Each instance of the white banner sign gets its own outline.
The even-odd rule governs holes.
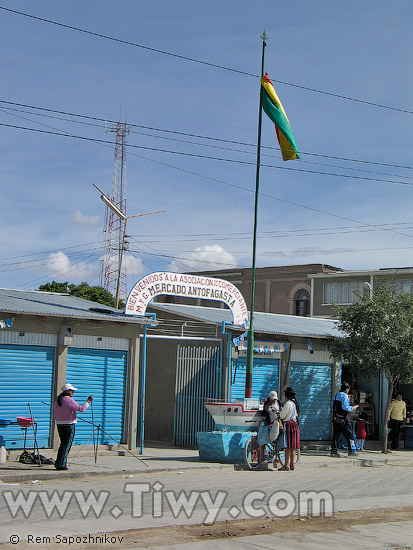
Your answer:
[[[157,272],[146,276],[136,283],[129,295],[126,303],[125,314],[134,315],[145,315],[147,306],[152,299],[160,295],[168,295],[189,298],[198,298],[224,302],[232,312],[234,325],[248,328],[248,313],[245,301],[241,293],[237,287],[228,281],[201,275],[190,275],[165,272]]]

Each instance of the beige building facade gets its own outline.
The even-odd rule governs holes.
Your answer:
[[[343,306],[353,304],[357,299],[357,293],[363,296],[366,293],[373,293],[378,283],[387,283],[393,285],[398,292],[402,292],[413,293],[413,267],[407,267],[405,268],[399,268],[368,270],[341,271],[326,273],[309,273],[308,277],[310,284],[310,316],[331,318],[335,316],[334,304]]]
[[[326,264],[313,264],[278,266],[262,267],[256,268],[255,296],[254,311],[266,313],[272,313],[303,316],[310,316],[311,292],[311,286],[310,275],[335,273],[343,270]],[[222,270],[197,272],[197,275],[206,275],[227,280],[236,286],[241,291],[249,309],[251,300],[252,274],[252,268]],[[209,306],[213,302],[199,301],[198,305]],[[220,307],[218,303],[213,307]]]

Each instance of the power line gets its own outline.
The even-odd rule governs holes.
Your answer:
[[[378,231],[386,229],[389,230],[395,227],[403,226],[407,229],[412,229],[411,222],[400,222],[392,224],[380,224],[374,227],[366,227],[362,225],[356,227],[350,226],[345,226],[334,228],[328,227],[287,230],[264,231],[258,234],[258,239],[278,238],[304,237],[311,236],[327,236],[339,234],[360,233]],[[172,243],[197,242],[207,239],[210,241],[225,241],[250,239],[252,235],[248,232],[234,232],[223,235],[219,233],[179,234],[159,234],[139,235],[139,239],[133,235],[127,236],[135,243],[145,247],[153,252],[161,254],[165,251],[153,249],[148,243]],[[10,259],[19,261],[0,264],[0,272],[15,270],[21,268],[35,268],[41,265],[51,254],[59,252],[66,252],[74,248],[77,248],[98,243],[85,243],[80,245],[64,248],[56,249],[6,258],[0,259],[0,262],[5,262]],[[91,248],[79,252],[67,257],[72,261],[74,257],[81,261],[85,255],[89,257],[101,248]],[[36,259],[26,260],[29,256],[42,256]],[[227,252],[234,254],[244,252],[239,252],[228,250]],[[18,268],[8,269],[3,268],[17,266]],[[181,251],[178,253],[186,253],[194,251]],[[147,252],[140,251],[144,254]],[[57,259],[55,263],[59,263]]]
[[[166,163],[161,161],[149,158],[133,152],[129,154],[150,162],[171,168],[178,171],[230,187],[253,194],[255,191],[251,189],[227,182],[223,180],[202,174]],[[380,228],[380,225],[372,224],[341,215],[305,205],[300,204],[292,201],[264,193],[260,191],[259,195],[283,203],[307,210],[326,215],[349,222],[360,224],[366,227],[376,228]],[[413,236],[390,228],[382,227],[382,231],[387,231],[409,237]]]
[[[379,230],[400,226],[407,226],[406,229],[413,229],[412,222],[398,222],[396,223],[392,223],[378,224],[371,228],[361,224],[358,226],[343,226],[335,228],[329,227],[323,227],[283,230],[262,231],[258,234],[261,238],[287,236],[299,236],[302,234],[306,234],[309,232],[316,232],[323,235],[327,232],[327,234],[336,234],[342,232],[347,233],[348,231],[353,232],[366,232]],[[222,233],[208,233],[190,234],[186,233],[182,234],[148,234],[140,235],[140,238],[158,238],[165,237],[169,243],[171,237],[182,238],[180,237],[191,238],[206,238],[221,237],[225,239],[225,237],[243,238],[251,235],[251,232],[226,232],[224,237],[222,237]],[[180,240],[176,242],[181,242]]]
[[[154,270],[153,267],[148,264],[141,258],[133,253],[134,252],[128,251],[131,255],[133,257],[140,260],[142,264],[146,266],[150,271],[151,272],[155,271]]]
[[[408,247],[389,247],[367,248],[351,248],[341,249],[338,251],[335,249],[328,249],[324,250],[320,249],[310,250],[284,250],[260,251],[258,255],[292,254],[300,253],[301,254],[313,254],[317,253],[330,254],[356,252],[364,252],[406,250],[412,250],[413,246]],[[145,252],[141,250],[130,250],[131,254],[135,253],[147,255],[157,258],[170,263],[172,260],[177,265],[181,264],[186,270],[191,270],[193,267],[182,262],[182,260],[194,263],[210,263],[216,265],[220,265],[228,267],[228,262],[220,262],[214,259],[208,260],[204,258],[198,259],[193,257],[189,258],[181,256],[187,252],[179,252],[180,256],[163,253],[154,249],[151,249],[155,252]],[[245,255],[245,251],[230,251],[226,250],[227,253],[234,255]],[[229,267],[250,267],[239,265]]]
[[[96,261],[96,257],[94,256],[88,261],[83,261],[83,259],[76,262],[72,265],[50,273],[47,277],[48,279],[53,278],[61,274],[67,275],[74,271],[78,271],[79,267],[79,264],[83,263],[83,265],[88,265],[91,263]],[[17,288],[26,287],[30,285],[39,281],[45,280],[46,275],[39,277],[28,282],[17,286]]]
[[[392,232],[406,236],[411,237],[412,235],[400,232],[390,228],[377,226],[378,225],[369,224],[343,216],[311,207],[310,207],[296,203],[270,195],[261,193],[261,195],[281,202],[312,211],[332,216],[336,218],[362,224],[367,227],[370,227]],[[154,162],[181,171],[222,184],[252,193],[252,190],[214,178],[190,171],[165,163],[148,158],[141,155],[135,155],[150,162]],[[89,138],[83,138],[100,143],[103,140],[93,140]],[[63,134],[64,137],[67,134]]]
[[[148,252],[144,252],[140,250],[135,251],[130,252],[136,252],[140,254],[144,254],[156,257],[160,259],[165,258],[173,261],[177,264],[183,265],[188,271],[192,270],[192,266],[182,263],[186,261],[193,263],[211,263],[228,267],[228,262],[221,262],[214,260],[209,261],[205,259],[201,259],[181,257],[173,255],[163,254],[159,252],[152,253]],[[234,267],[233,265],[229,267]]]
[[[412,186],[412,182],[399,181],[377,178],[372,178],[364,176],[356,176],[344,174],[338,174],[313,170],[295,168],[284,166],[279,166],[261,163],[261,167],[311,174],[328,176],[342,178],[393,184]],[[194,153],[170,150],[131,144],[127,143],[125,147],[158,152],[208,160],[253,166],[255,166],[255,162],[236,159],[232,159],[220,157],[216,157],[209,155],[203,155]],[[109,141],[96,138],[92,138],[61,132],[40,129],[0,123],[0,126],[46,134],[98,143],[113,143]]]
[[[152,159],[135,153],[129,153],[147,161],[174,169],[178,171],[230,187],[253,194],[255,191],[251,189],[227,182],[223,180],[178,167],[158,160]],[[285,199],[264,193],[260,191],[259,195],[283,203],[307,210],[326,215],[346,221],[363,225],[367,227],[380,227],[376,225],[368,223],[338,214],[322,210],[317,208],[304,205]],[[403,233],[392,229],[382,227],[383,230],[398,234],[405,236],[412,237],[412,235]]]
[[[3,258],[0,258],[0,261],[6,261],[12,259],[16,259],[24,257],[29,257],[39,255],[49,254],[73,249],[96,244],[100,243],[100,241],[97,241],[89,243],[85,243],[64,248],[54,249],[49,250],[45,251],[28,254],[27,254],[23,256],[15,256]]]
[[[386,229],[388,230],[402,226],[406,229],[413,229],[411,222],[400,222],[391,224],[379,224],[373,227],[367,227],[363,225],[355,226],[343,226],[335,228],[325,227],[284,230],[263,231],[258,234],[258,239],[299,237],[314,236],[326,236],[339,234],[372,232]],[[251,238],[250,232],[231,232],[224,235],[220,233],[178,234],[153,234],[139,235],[139,239],[133,235],[128,234],[128,238],[132,240],[137,244],[142,245],[155,252],[162,252],[149,246],[148,243],[171,243],[198,242],[206,239],[216,241],[246,240]],[[48,258],[50,254],[61,252],[66,252],[74,248],[78,248],[100,243],[92,242],[64,248],[55,249],[34,253],[0,259],[0,262],[5,262],[9,260],[18,260],[13,262],[0,264],[0,269],[17,265],[21,267],[23,262],[25,268],[32,264],[36,267],[36,263],[43,262]],[[76,253],[71,256],[67,256],[71,259],[76,256],[89,255],[101,250],[99,247],[84,250]],[[30,256],[42,256],[36,259],[28,260]],[[180,253],[187,252],[181,250]],[[228,252],[235,253],[233,250]]]
[[[297,253],[304,254],[317,254],[321,253],[326,254],[332,254],[353,252],[380,251],[413,250],[413,246],[409,246],[407,247],[389,247],[367,248],[345,248],[347,249],[340,248],[339,250],[335,249],[312,249],[275,250],[258,252],[258,255],[294,254]],[[133,251],[132,249],[130,252],[162,258],[166,258],[169,260],[178,261],[185,260],[190,262],[203,263],[209,262],[204,258],[200,259],[183,257],[159,252],[154,253],[146,252],[139,250]],[[208,263],[223,265],[228,267],[228,262],[219,262],[215,260],[212,260]],[[226,251],[227,253],[232,254],[245,255],[246,251]],[[234,266],[230,266],[229,268],[236,267]]]
[[[165,255],[146,244],[144,243],[138,242],[138,244],[141,244],[153,252],[151,253],[146,253],[142,251],[142,252],[139,253],[152,255],[158,258],[162,259],[166,256]],[[174,256],[170,256],[170,258],[173,258],[177,265],[181,265],[184,269],[189,270],[191,269],[191,267],[184,263],[180,261]],[[134,240],[136,242],[137,242],[135,238]]]
[[[62,23],[23,12],[0,6],[2,10],[22,16],[78,32],[115,42],[142,49],[152,52],[203,65],[209,67],[223,70],[255,78],[261,78],[258,74],[253,73],[202,60],[147,46],[130,41],[114,37]],[[303,90],[321,94],[349,101],[408,114],[413,114],[413,111],[408,110],[386,105],[366,100],[355,98],[310,87],[279,80],[272,78],[273,82]]]
[[[144,132],[138,132],[134,131],[133,134],[140,135],[157,139],[161,139],[198,146],[203,147],[207,147],[234,152],[243,154],[256,155],[256,151],[250,151],[235,149],[217,145],[201,143],[171,137],[152,134],[148,134]],[[392,174],[346,166],[345,167],[337,165],[310,161],[301,159],[301,163],[305,164],[309,164],[322,166],[363,173],[375,174],[380,175],[398,178],[405,178],[412,179],[413,176],[405,175],[401,176],[396,174]],[[8,114],[40,125],[60,132],[64,130],[52,126],[35,121],[27,117],[24,117],[15,113],[9,113],[9,108],[0,107],[0,110]],[[55,117],[48,115],[26,112],[28,111],[19,111],[16,109],[12,109],[12,111],[23,112],[39,116],[45,116],[52,119],[61,120],[73,123],[84,124],[96,127],[102,127],[101,125],[66,119],[59,117]],[[263,153],[261,157],[275,158],[279,159],[274,155]],[[111,144],[101,144],[102,146],[111,147]],[[275,148],[267,146],[265,148],[273,150]],[[253,147],[252,143],[250,146]]]
[[[2,265],[0,265],[0,273],[18,270],[22,268],[26,269],[35,269],[44,265],[45,260],[50,260],[50,255],[34,260],[25,260]],[[72,256],[70,258],[66,255],[69,260],[73,258],[78,258],[78,263],[82,262],[86,254],[86,258],[90,257],[90,252],[94,252],[94,250],[101,250],[99,249],[95,249],[93,250],[85,251]],[[48,261],[47,265],[50,266],[61,263],[61,259],[57,258],[52,261]],[[94,256],[96,259],[96,252]],[[58,253],[62,251],[56,252]]]
[[[252,77],[258,78],[258,75],[244,71],[209,62],[163,50],[140,44],[130,41],[118,38],[88,30],[36,16],[8,8],[0,6],[0,9],[19,15],[68,29],[115,42],[157,53],[203,65],[228,71]]]
[[[177,131],[132,123],[128,122],[129,127],[159,132],[187,137],[236,145],[255,148],[256,144],[233,140]],[[0,100],[0,103],[11,105],[20,106],[26,108],[80,118],[97,121],[102,123],[117,124],[117,121],[111,120],[106,118],[96,117],[57,110],[2,100]],[[362,159],[356,159],[345,157],[341,157],[334,155],[328,155],[304,151],[300,151],[301,154],[322,158],[358,163],[412,170],[413,166],[408,166],[374,161],[370,161]],[[98,127],[102,127],[101,125],[56,117],[58,120]],[[50,115],[28,112],[36,116],[47,116],[50,118],[55,118]],[[262,149],[275,150],[276,146],[266,146],[262,145]],[[132,131],[134,133],[141,135],[140,133]]]
[[[344,229],[333,230],[321,229],[294,231],[282,233],[283,232],[268,232],[268,234],[260,234],[256,237],[261,240],[266,239],[272,239],[305,237],[312,236],[319,237],[335,235],[342,235],[354,233],[363,233],[381,231],[385,229],[385,226],[374,228],[370,228],[366,227],[343,230]],[[153,243],[157,244],[195,242],[199,242],[207,237],[209,241],[218,242],[223,242],[237,240],[247,240],[251,239],[251,235],[248,233],[242,233],[238,234],[227,234],[224,236],[204,236],[201,238],[196,236],[189,238],[185,238],[173,239],[165,237],[165,240],[153,238],[154,239],[139,242],[143,243]],[[413,226],[405,228],[408,229],[413,229]]]
[[[152,270],[153,268],[136,255],[136,253],[146,255],[163,261],[174,262],[178,265],[180,264],[188,271],[193,271],[193,264],[202,264],[209,263],[215,265],[221,265],[228,268],[228,262],[220,262],[215,259],[209,260],[205,258],[199,259],[193,257],[189,258],[180,256],[162,253],[152,248],[153,252],[145,252],[141,250],[129,250],[128,252],[133,256],[138,258],[147,267]],[[413,246],[408,247],[389,247],[367,248],[349,248],[337,250],[335,249],[316,249],[310,250],[306,249],[261,251],[259,255],[267,255],[272,256],[278,254],[331,254],[355,252],[396,251],[394,250],[412,250]],[[77,271],[80,263],[87,265],[96,261],[96,257],[92,257],[88,262],[81,260],[73,264],[68,268],[66,267],[51,273],[47,276],[42,276],[17,286],[16,288],[27,287],[38,281],[43,281],[46,279],[54,278],[63,273],[65,277],[69,274]],[[245,252],[225,251],[231,254],[245,254]],[[230,267],[249,267],[239,264]],[[185,261],[190,262],[192,265],[184,264]]]

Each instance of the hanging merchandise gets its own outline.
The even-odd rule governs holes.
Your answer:
[[[244,349],[243,343],[244,345],[244,340],[246,340],[248,335],[248,332],[245,332],[245,333],[238,337],[234,339],[233,340],[233,345],[234,347],[238,347],[242,346],[242,349]]]
[[[13,324],[14,319],[9,319],[1,320],[0,318],[0,329],[11,328]]]

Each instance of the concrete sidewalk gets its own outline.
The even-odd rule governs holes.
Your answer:
[[[77,448],[73,448],[69,457],[69,471],[56,471],[53,466],[33,466],[21,464],[16,461],[17,452],[13,452],[12,457],[5,465],[0,465],[0,488],[5,494],[9,489],[8,483],[16,483],[15,492],[22,490],[25,494],[29,493],[33,482],[39,481],[45,483],[67,479],[83,479],[86,487],[94,489],[102,483],[98,476],[107,476],[107,490],[119,489],[111,499],[125,513],[119,517],[113,515],[109,503],[106,513],[101,518],[91,517],[80,519],[73,508],[66,518],[53,517],[46,523],[41,507],[36,509],[33,517],[25,520],[3,518],[1,542],[6,544],[5,549],[16,548],[9,542],[11,535],[18,536],[23,543],[29,534],[50,537],[60,534],[75,536],[84,533],[106,533],[109,538],[131,530],[166,526],[174,529],[181,524],[202,524],[206,512],[201,506],[190,519],[180,516],[179,523],[172,512],[167,512],[160,520],[145,515],[141,521],[130,515],[128,495],[124,495],[121,487],[124,483],[144,481],[153,483],[158,477],[147,478],[153,473],[172,474],[168,481],[168,488],[193,489],[194,477],[202,480],[194,489],[199,489],[200,484],[213,492],[220,488],[223,476],[234,484],[234,494],[223,512],[224,516],[234,503],[238,505],[241,500],[240,479],[247,477],[249,486],[263,490],[269,483],[274,489],[272,473],[255,476],[253,472],[234,472],[234,465],[200,462],[197,450],[154,447],[147,447],[143,455],[132,455],[123,450],[102,451],[95,462],[92,449],[83,449],[76,457]],[[409,521],[392,521],[388,518],[380,523],[344,527],[337,523],[337,529],[317,532],[298,532],[293,531],[238,537],[226,536],[222,538],[173,544],[167,540],[163,546],[144,544],[131,545],[129,541],[117,546],[123,550],[147,548],[153,550],[211,550],[231,548],[235,545],[241,549],[252,550],[259,547],[277,550],[281,545],[286,549],[317,549],[333,547],[337,550],[371,548],[382,549],[410,547],[413,534],[413,523]],[[379,507],[390,509],[400,505],[413,506],[413,498],[408,491],[402,495],[395,489],[394,494],[385,493],[385,499],[358,493],[360,480],[379,480],[394,471],[395,477],[392,483],[403,477],[403,488],[409,472],[402,468],[386,468],[386,466],[413,467],[413,452],[401,450],[384,456],[379,450],[366,451],[355,457],[349,457],[342,452],[343,458],[331,458],[326,448],[303,450],[297,471],[282,477],[283,483],[289,478],[291,482],[289,486],[293,492],[303,490],[303,480],[316,479],[334,479],[328,490],[334,491],[337,486],[336,477],[339,481],[346,474],[356,478],[346,494],[336,500],[337,511],[369,510]],[[41,454],[47,457],[55,457],[52,450],[42,449]],[[361,470],[360,467],[384,467],[384,471]],[[35,487],[35,491],[50,492],[50,487]],[[59,549],[61,544],[48,547]],[[214,482],[214,471],[219,479]],[[178,474],[187,471],[187,476]],[[80,482],[75,490],[82,487]],[[98,543],[94,547],[103,547]],[[122,479],[130,477],[135,480]]]
[[[96,462],[93,453],[93,449],[88,449],[76,454],[79,449],[73,447],[69,456],[68,463],[69,469],[65,471],[56,471],[54,467],[50,465],[39,466],[22,464],[17,461],[18,452],[14,450],[5,464],[0,466],[0,484],[11,483],[30,483],[37,480],[85,478],[92,476],[136,475],[161,472],[175,472],[190,469],[239,469],[236,465],[205,462],[201,462],[197,450],[165,447],[146,447],[142,456],[138,451],[133,451],[133,455],[125,450],[102,451],[98,454]],[[413,452],[406,450],[394,451],[390,454],[382,454],[380,450],[371,450],[362,452],[354,457],[349,457],[343,449],[341,458],[331,458],[328,451],[324,449],[309,450],[302,450],[299,467],[305,469],[326,467],[330,468],[351,467],[375,467],[389,465],[398,465],[413,466]],[[55,454],[51,449],[41,449],[39,453],[48,458],[54,458]]]

